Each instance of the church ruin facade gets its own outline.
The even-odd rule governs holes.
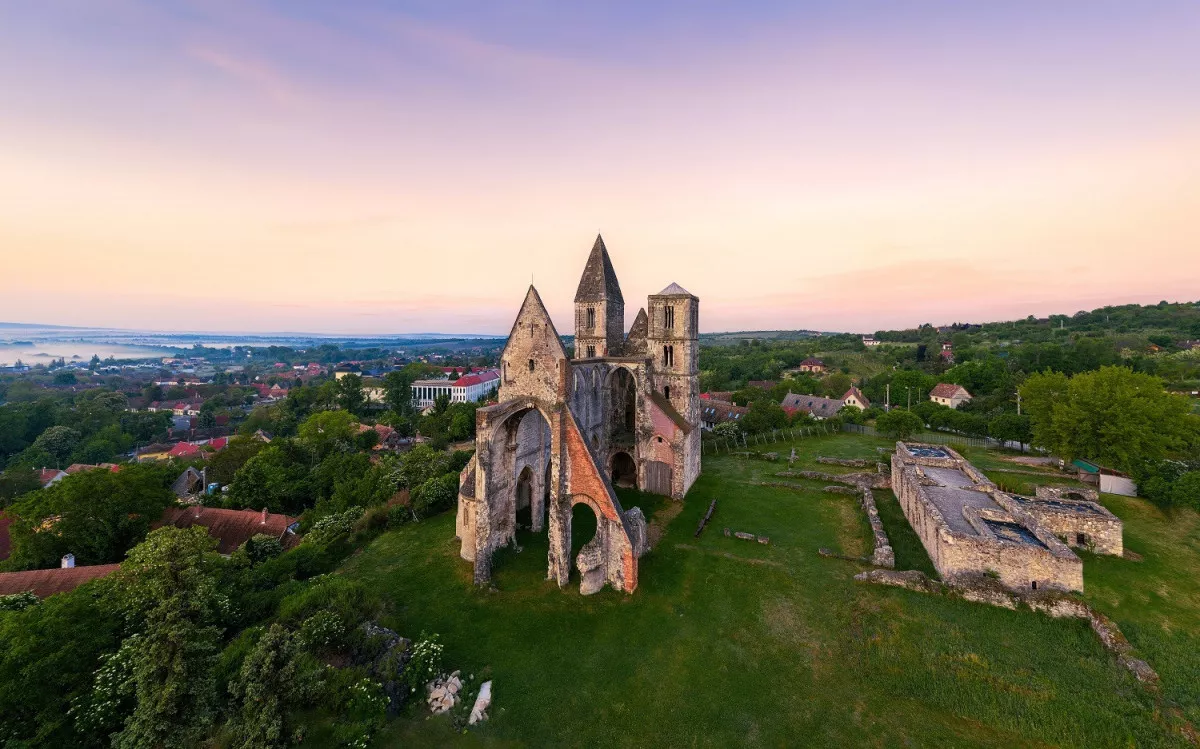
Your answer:
[[[456,530],[462,558],[473,563],[476,584],[489,582],[494,552],[515,542],[519,515],[534,532],[548,532],[549,547],[547,577],[563,588],[577,569],[583,594],[593,593],[608,585],[631,594],[637,587],[638,558],[647,550],[646,519],[638,508],[623,510],[613,487],[626,486],[682,500],[700,472],[700,414],[698,384],[699,299],[674,283],[650,297],[626,333],[623,296],[605,244],[599,235],[589,255],[575,297],[575,343],[573,356],[567,352],[536,289],[530,286],[502,354],[498,403],[477,410],[476,453],[460,475]],[[584,504],[596,515],[596,534],[571,559],[573,509]]]

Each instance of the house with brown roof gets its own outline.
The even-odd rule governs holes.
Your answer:
[[[866,397],[857,387],[853,386],[844,395],[842,401],[845,406],[852,406],[865,411],[872,406]]]
[[[711,431],[716,425],[727,422],[738,422],[745,417],[748,409],[729,402],[707,399],[701,402],[701,428],[706,431]]]
[[[268,513],[264,507],[263,511],[222,509],[196,505],[186,507],[169,507],[151,528],[158,528],[168,526],[183,528],[195,526],[206,527],[210,536],[218,540],[218,552],[224,555],[231,554],[254,536],[260,534],[278,539],[286,550],[299,543],[300,538],[298,534],[299,521],[295,518],[280,514]]]
[[[790,416],[798,412],[807,414],[819,420],[823,420],[834,416],[845,405],[842,400],[828,398],[812,395],[794,394],[789,392],[784,398],[780,404],[783,410]]]
[[[825,363],[821,359],[810,357],[802,361],[795,369],[795,371],[806,373],[815,373],[819,374],[825,372],[827,368]]]
[[[56,568],[0,573],[0,595],[10,595],[31,592],[40,599],[58,593],[69,591],[89,581],[107,576],[120,568],[119,564],[75,566],[73,555],[67,555],[63,560],[61,567]]]
[[[58,469],[43,468],[38,473],[39,480],[43,489],[59,481],[67,476],[67,473]]]
[[[972,396],[965,388],[959,385],[950,383],[939,383],[930,391],[929,400],[935,403],[957,409],[960,405],[971,400]]]

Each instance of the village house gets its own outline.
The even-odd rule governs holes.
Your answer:
[[[29,592],[42,599],[54,594],[69,591],[87,582],[107,576],[120,568],[119,564],[76,566],[74,556],[68,553],[62,560],[60,567],[47,569],[0,573],[0,596],[11,595]]]
[[[701,405],[701,428],[706,431],[712,431],[716,425],[727,422],[738,422],[747,414],[748,409],[731,403],[706,398]]]
[[[929,399],[930,401],[956,409],[961,405],[971,400],[972,396],[964,387],[950,383],[938,383],[930,392]]]
[[[43,468],[38,473],[39,480],[43,489],[56,483],[67,476],[67,473],[59,469]]]
[[[850,406],[858,408],[865,411],[871,407],[870,401],[866,397],[857,387],[853,386],[844,394],[842,401],[845,406]]]
[[[840,400],[811,395],[794,394],[789,392],[784,398],[780,404],[783,410],[790,416],[798,412],[807,414],[818,420],[822,420],[830,418],[843,408],[844,402]]]
[[[797,371],[803,373],[813,373],[820,374],[825,372],[827,368],[825,363],[821,359],[809,357],[802,361],[793,371]]]
[[[217,552],[224,555],[229,555],[256,535],[266,535],[280,541],[284,549],[290,549],[299,543],[299,520],[285,515],[270,513],[264,508],[260,511],[250,510],[233,510],[194,505],[185,507],[172,507],[167,509],[159,520],[152,524],[152,529],[168,526],[183,528],[198,526],[206,528],[210,536],[218,540]]]
[[[873,336],[869,335],[863,335],[862,338],[862,342],[864,346],[869,347],[874,347],[879,346],[881,342]]]

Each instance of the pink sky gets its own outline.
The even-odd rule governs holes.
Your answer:
[[[452,13],[443,5],[98,1],[85,4],[51,3],[0,8],[0,277],[0,320],[139,328],[360,333],[507,332],[532,276],[562,332],[570,332],[570,300],[595,234],[602,230],[624,290],[630,321],[646,296],[675,281],[702,298],[702,330],[814,328],[855,331],[1074,311],[1108,304],[1200,299],[1200,5],[1162,3],[1151,12],[1114,3],[1006,3],[1005,10],[880,3],[870,14],[827,3],[687,11],[687,5],[649,13],[634,3],[578,11],[538,2]]]

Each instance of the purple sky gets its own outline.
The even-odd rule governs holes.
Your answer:
[[[0,320],[131,327],[372,333],[429,331],[505,333],[532,277],[563,332],[568,332],[574,288],[597,230],[603,231],[633,316],[646,296],[675,281],[702,298],[702,330],[785,328],[859,330],[1074,311],[1104,304],[1200,299],[1200,5],[1194,2],[822,3],[455,3],[43,1],[0,5]]]

